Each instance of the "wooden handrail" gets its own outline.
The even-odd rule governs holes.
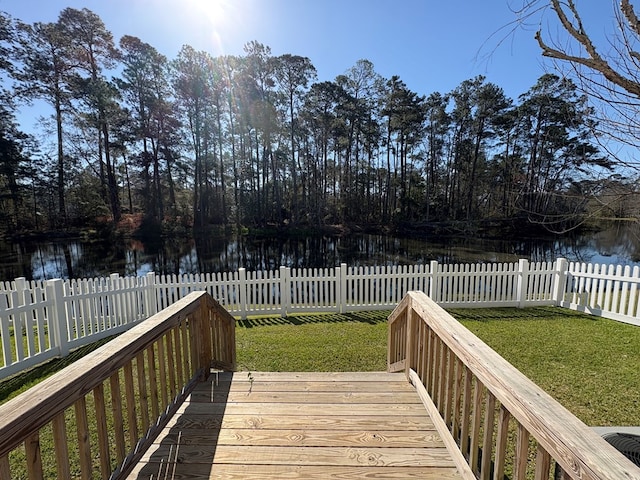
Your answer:
[[[506,464],[513,470],[512,478],[523,479],[532,471],[535,478],[548,478],[554,461],[565,478],[611,480],[640,479],[640,469],[631,462],[560,404],[463,326],[422,292],[409,292],[389,317],[388,371],[404,371],[412,381],[421,381],[457,444],[478,479],[502,478]],[[530,438],[536,446],[530,446]]]
[[[58,478],[69,472],[69,454],[67,417],[73,412],[78,438],[78,464],[83,478],[90,478],[92,469],[98,467],[104,479],[123,474],[141,454],[163,424],[197,382],[207,377],[212,367],[230,369],[235,368],[235,319],[205,292],[194,292],[15,398],[0,406],[0,480],[12,478],[11,468],[26,469],[30,478],[49,478],[43,471],[41,452],[43,428],[48,425],[52,426]],[[26,449],[26,466],[14,465],[8,455],[23,443]],[[93,412],[95,408],[95,419],[90,426],[86,420]],[[110,441],[107,425],[111,426],[115,442]],[[91,445],[90,438],[97,438],[98,445]],[[99,465],[93,465],[95,457],[99,457]],[[107,405],[105,390],[112,405]],[[89,431],[94,424],[96,432]]]

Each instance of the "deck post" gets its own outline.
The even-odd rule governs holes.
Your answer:
[[[209,377],[212,361],[212,327],[211,322],[218,320],[212,317],[208,304],[206,294],[199,299],[199,307],[193,332],[196,350],[196,355],[198,363],[196,368],[201,370],[201,374],[204,380]]]
[[[409,382],[410,380],[410,372],[413,366],[414,352],[415,322],[414,318],[415,312],[413,307],[410,303],[406,310],[406,320],[407,324],[406,329],[405,368],[405,374]]]
[[[64,285],[62,279],[55,279],[46,281],[46,297],[52,301],[52,306],[49,313],[49,320],[53,333],[53,344],[58,347],[60,356],[63,357],[69,355],[68,334],[69,336],[66,310],[64,302]]]

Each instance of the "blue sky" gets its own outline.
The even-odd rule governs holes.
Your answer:
[[[500,29],[515,19],[512,9],[522,4],[522,0],[243,0],[68,0],[61,2],[53,0],[0,0],[0,10],[29,23],[54,21],[64,7],[88,8],[100,16],[117,41],[124,34],[137,36],[170,58],[174,58],[182,45],[187,44],[213,54],[243,54],[243,46],[253,39],[271,47],[274,56],[287,53],[309,57],[318,72],[318,80],[332,80],[362,59],[370,59],[378,73],[387,78],[397,74],[416,94],[427,95],[436,91],[448,93],[464,80],[480,74],[503,88],[508,96],[515,98],[529,89],[541,74],[552,69],[544,60],[534,39],[535,26],[518,30],[501,43],[508,31]],[[611,2],[578,1],[579,8],[585,12],[586,20],[595,19],[599,32],[613,23]],[[550,11],[541,20],[544,29],[552,17]]]

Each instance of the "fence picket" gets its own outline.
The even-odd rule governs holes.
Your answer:
[[[409,290],[424,290],[441,306],[478,307],[556,305],[637,324],[640,304],[640,268],[558,261],[529,263],[526,259],[511,263],[443,264],[433,261],[427,265],[363,266],[327,268],[280,268],[276,270],[248,272],[242,267],[236,271],[211,274],[160,275],[148,274],[143,277],[121,277],[115,274],[107,278],[60,280],[27,283],[23,278],[4,283],[5,290],[0,292],[0,341],[1,353],[0,379],[53,356],[66,354],[69,350],[121,331],[165,308],[194,290],[206,290],[233,314],[245,319],[248,314],[277,314],[392,309]]]
[[[13,356],[11,346],[11,335],[10,331],[11,317],[9,314],[4,320],[0,322],[0,339],[2,343],[2,351],[3,367],[7,367],[13,363]],[[9,311],[8,296],[3,292],[0,296],[0,311],[7,312]]]
[[[631,277],[631,285],[629,295],[628,307],[627,312],[627,316],[633,317],[638,314],[638,283],[637,283],[640,279],[640,267],[634,266],[632,270]]]

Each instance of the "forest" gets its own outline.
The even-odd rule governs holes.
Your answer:
[[[127,35],[116,41],[104,22],[91,10],[66,8],[55,23],[27,23],[0,13],[0,77],[2,81],[0,112],[0,230],[9,233],[71,230],[101,224],[116,228],[129,223],[144,231],[177,231],[228,225],[240,229],[312,229],[356,225],[362,228],[394,230],[446,228],[472,232],[486,224],[560,232],[594,223],[594,219],[628,217],[631,206],[625,199],[636,187],[597,143],[596,120],[587,98],[570,78],[546,73],[516,99],[508,98],[501,87],[480,76],[466,80],[448,92],[414,92],[397,76],[382,78],[371,62],[363,58],[332,80],[318,79],[311,59],[289,54],[273,56],[269,47],[253,40],[245,45],[244,55],[215,57],[187,45],[171,60],[141,39]],[[16,116],[17,107],[34,102],[46,104],[48,112],[37,138],[22,131]]]

